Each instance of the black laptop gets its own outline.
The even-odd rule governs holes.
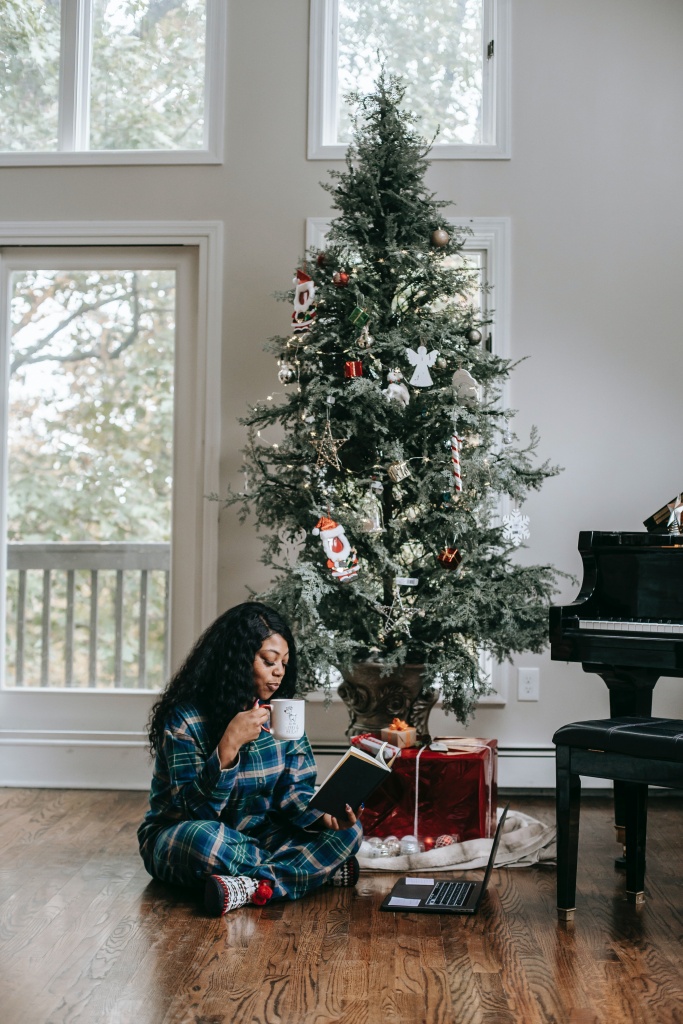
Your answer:
[[[464,878],[450,877],[438,881],[433,878],[404,877],[399,880],[381,904],[381,910],[396,912],[400,911],[436,913],[473,914],[477,912],[488,885],[508,808],[508,803],[502,813],[496,831],[483,881],[470,881]]]

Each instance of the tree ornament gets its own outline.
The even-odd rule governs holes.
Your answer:
[[[278,537],[280,544],[280,550],[290,568],[293,568],[297,563],[301,554],[304,549],[307,535],[304,529],[300,528],[292,532],[288,527],[282,527],[278,532]]]
[[[436,228],[431,235],[431,240],[433,245],[440,248],[447,246],[451,238],[444,228]]]
[[[279,364],[278,375],[278,379],[283,385],[291,382],[295,375],[295,368],[290,364],[286,362],[282,362]]]
[[[380,534],[384,531],[382,506],[372,488],[362,500],[359,511],[360,520],[359,525],[360,532],[370,535]]]
[[[381,392],[388,400],[399,402],[403,407],[407,407],[410,401],[410,394],[405,384],[401,383],[403,376],[402,372],[398,369],[392,369],[387,375],[388,387]]]
[[[338,470],[342,468],[338,455],[338,451],[348,439],[346,438],[334,438],[332,435],[329,417],[326,422],[322,437],[319,441],[310,441],[318,454],[316,465],[320,468],[327,464]]]
[[[322,251],[317,254],[316,260],[317,266],[321,268],[325,266],[327,257],[326,256],[326,252]]]
[[[472,328],[467,331],[465,336],[467,341],[471,345],[477,345],[481,343],[483,336],[481,331],[475,328]]]
[[[364,325],[356,342],[359,348],[370,348],[374,342],[374,338],[370,335],[368,326]]]
[[[462,562],[462,556],[458,549],[454,547],[447,547],[441,551],[437,557],[437,559],[441,565],[445,568],[453,570],[457,570]]]
[[[351,360],[344,363],[344,374],[345,378],[363,377],[363,366],[361,360]]]
[[[340,288],[344,288],[348,286],[349,280],[349,274],[342,271],[338,271],[333,274],[333,283],[336,287]]]
[[[300,336],[307,333],[312,327],[316,317],[316,309],[314,304],[315,286],[310,276],[299,268],[294,279],[295,290],[294,297],[294,310],[292,314],[292,329],[295,336]]]
[[[506,445],[512,444],[513,440],[513,435],[507,428],[502,435],[502,442]]]
[[[445,369],[448,365],[447,361],[443,356],[439,356],[436,361],[436,366],[440,369]]]
[[[461,459],[462,439],[454,430],[450,438],[451,458],[451,465],[454,484],[454,490],[458,496],[462,491],[462,483],[460,459]]]
[[[511,542],[515,547],[519,547],[522,542],[530,537],[530,533],[529,528],[530,520],[528,516],[521,513],[520,509],[515,508],[510,513],[503,516],[503,535],[504,539]]]
[[[443,848],[455,844],[456,840],[453,836],[448,834],[445,834],[438,837],[434,842],[434,848]]]
[[[402,460],[391,463],[387,468],[387,472],[390,478],[393,482],[398,483],[412,475],[406,461]]]
[[[348,316],[348,320],[353,324],[362,328],[369,321],[370,317],[369,313],[365,310],[358,306],[356,306]]]
[[[456,392],[458,398],[466,404],[471,405],[475,404],[480,401],[481,395],[481,388],[479,384],[467,369],[460,368],[453,374],[452,381],[452,385]]]
[[[405,350],[409,361],[415,368],[413,375],[409,383],[416,387],[429,387],[433,385],[433,381],[429,372],[429,368],[433,366],[438,356],[438,351],[434,350],[428,352],[424,345],[419,345],[417,352],[409,348]]]
[[[358,560],[356,552],[351,546],[347,538],[343,527],[328,516],[323,516],[318,521],[312,531],[313,535],[319,536],[325,553],[328,559],[326,564],[335,579],[342,583],[350,582],[358,576]]]

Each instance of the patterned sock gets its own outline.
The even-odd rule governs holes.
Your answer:
[[[339,866],[327,881],[328,885],[344,887],[351,887],[357,884],[359,876],[359,863],[355,856],[351,856]]]
[[[264,880],[259,881],[245,876],[212,875],[207,879],[204,896],[205,910],[212,916],[221,916],[250,902],[257,905],[263,905],[273,896],[273,891],[270,885]]]

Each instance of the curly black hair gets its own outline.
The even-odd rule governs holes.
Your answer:
[[[277,692],[278,697],[293,697],[296,690],[297,672],[296,646],[290,628],[276,611],[258,602],[245,602],[226,611],[202,634],[182,666],[169,682],[151,709],[148,724],[149,745],[152,754],[160,747],[165,726],[170,714],[179,704],[187,702],[208,717],[211,743],[217,744],[231,719],[238,713],[252,707],[255,699],[253,668],[255,657],[265,639],[274,634],[281,635],[289,647],[289,658],[282,681]]]

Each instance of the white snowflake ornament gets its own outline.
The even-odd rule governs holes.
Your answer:
[[[529,516],[522,514],[519,508],[515,508],[510,513],[503,516],[503,538],[517,547],[521,544],[523,540],[527,540],[530,536],[529,526],[530,522]]]

